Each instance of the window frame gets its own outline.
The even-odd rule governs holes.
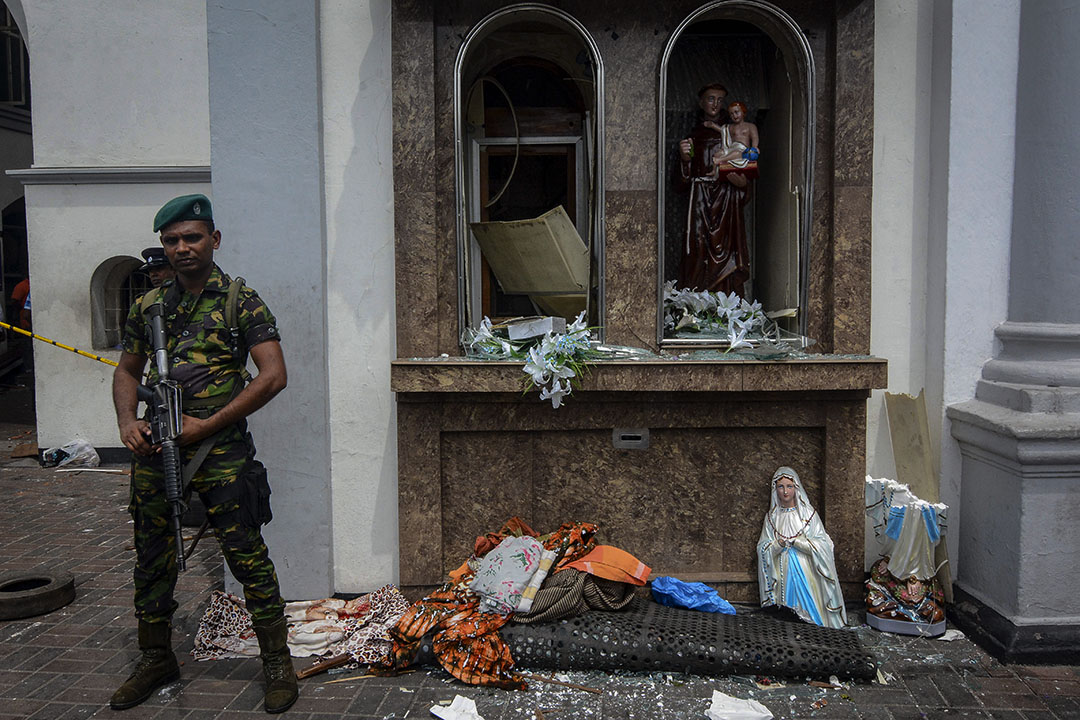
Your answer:
[[[590,54],[594,70],[595,143],[589,128],[582,127],[581,138],[583,157],[595,152],[595,174],[592,191],[586,191],[587,206],[579,205],[577,215],[593,215],[589,224],[593,245],[592,275],[596,278],[596,314],[600,327],[596,333],[603,341],[606,307],[604,281],[605,252],[604,163],[604,65],[599,49],[588,30],[576,19],[560,9],[535,3],[519,3],[490,13],[472,28],[459,48],[454,66],[453,95],[456,233],[457,243],[457,295],[459,336],[465,328],[478,326],[481,319],[481,305],[474,303],[480,292],[471,278],[476,273],[478,248],[468,224],[472,211],[467,188],[473,177],[466,177],[466,164],[474,149],[465,131],[466,100],[462,77],[471,49],[491,34],[519,20],[537,20],[559,28],[577,37]]]
[[[662,349],[717,346],[716,340],[677,339],[664,337],[665,231],[665,193],[672,171],[668,161],[667,125],[666,120],[668,67],[672,54],[685,31],[696,22],[722,19],[748,22],[767,35],[794,65],[799,77],[792,79],[792,83],[801,82],[804,95],[801,109],[805,117],[802,186],[796,186],[798,227],[797,248],[799,256],[798,263],[798,333],[806,336],[808,324],[809,266],[813,213],[816,122],[816,81],[813,54],[808,40],[799,25],[783,10],[763,0],[715,0],[688,14],[675,29],[665,45],[659,67],[657,159],[657,243],[656,330],[657,344]]]

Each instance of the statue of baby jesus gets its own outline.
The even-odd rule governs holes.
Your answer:
[[[721,132],[723,140],[721,146],[713,156],[713,164],[720,170],[744,169],[749,167],[751,163],[755,164],[760,153],[758,130],[755,124],[745,120],[747,110],[743,103],[737,101],[729,104],[728,113],[731,121],[723,126],[717,126],[713,123],[706,122],[705,125]]]

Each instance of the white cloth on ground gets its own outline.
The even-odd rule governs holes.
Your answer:
[[[284,611],[289,625],[288,644],[293,657],[307,657],[313,655],[338,655],[347,652],[356,662],[371,663],[382,660],[389,654],[391,643],[389,632],[409,607],[409,602],[394,585],[389,584],[376,591],[347,601],[335,598],[288,603]],[[211,594],[209,606],[200,623],[191,655],[197,660],[259,656],[259,647],[244,600],[234,595],[216,591]]]

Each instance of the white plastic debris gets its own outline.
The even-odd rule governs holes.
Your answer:
[[[43,455],[44,467],[69,467],[74,468],[81,467],[96,468],[100,463],[100,458],[92,444],[85,440],[76,437],[76,439],[58,448],[49,448]]]
[[[443,707],[439,705],[435,705],[430,708],[431,714],[444,720],[485,720],[478,712],[475,703],[472,699],[459,695],[457,695],[448,707]]]
[[[940,641],[951,641],[966,637],[962,631],[955,629],[947,629],[943,634],[936,639]]]
[[[704,713],[709,720],[769,720],[774,717],[771,711],[760,703],[754,700],[745,700],[727,695],[715,689],[712,695],[712,704]]]

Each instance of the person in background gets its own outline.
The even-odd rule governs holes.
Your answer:
[[[18,323],[20,327],[26,330],[30,330],[30,313],[26,302],[30,292],[29,278],[26,277],[16,285],[12,292],[10,304],[12,323]]]
[[[146,272],[155,288],[161,287],[165,282],[173,280],[176,273],[170,264],[162,247],[150,247],[143,250],[141,254],[145,262],[139,269]]]

